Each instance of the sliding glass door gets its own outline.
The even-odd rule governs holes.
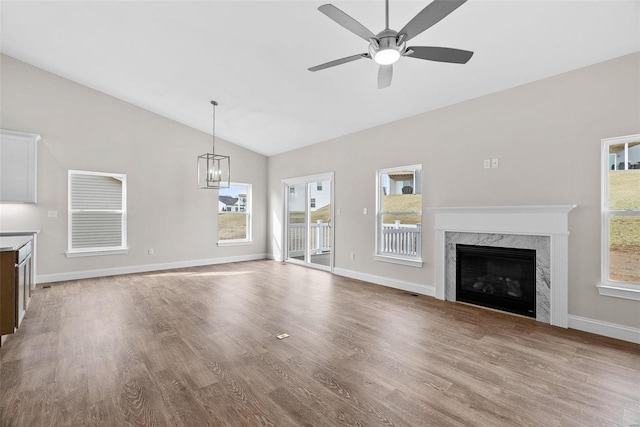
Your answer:
[[[287,210],[287,230],[288,235],[287,244],[287,259],[293,259],[301,261],[306,261],[307,257],[307,242],[308,238],[307,225],[307,211],[305,207],[307,198],[307,184],[292,184],[287,186],[286,192],[288,197]]]
[[[287,180],[284,183],[286,213],[285,217],[286,225],[284,232],[285,254],[285,260],[332,271],[333,261],[333,239],[332,220],[333,210],[332,206],[333,174],[323,174]]]

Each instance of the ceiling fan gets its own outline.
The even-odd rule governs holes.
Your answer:
[[[308,69],[310,71],[317,71],[357,60],[363,58],[372,59],[380,65],[378,75],[378,89],[387,88],[391,83],[393,72],[393,64],[403,56],[420,59],[443,62],[465,64],[472,56],[474,52],[444,47],[418,46],[407,47],[405,43],[442,20],[465,2],[467,0],[435,0],[424,8],[399,31],[389,29],[389,0],[385,0],[385,29],[377,34],[373,33],[363,25],[341,10],[331,4],[321,5],[318,10],[343,27],[369,42],[368,52],[354,55],[328,62]]]

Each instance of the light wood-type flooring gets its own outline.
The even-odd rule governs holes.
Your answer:
[[[36,290],[22,327],[0,349],[0,425],[5,426],[141,426],[262,425],[293,426],[386,425],[409,426],[636,426],[640,424],[640,346],[576,331],[552,327],[533,320],[421,296],[337,276],[321,271],[268,260],[240,263],[67,282]],[[275,339],[281,331],[291,335],[284,340]]]

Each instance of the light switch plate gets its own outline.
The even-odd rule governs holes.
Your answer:
[[[486,169],[490,168],[491,164],[490,166],[490,159],[485,159],[484,162],[484,168]]]
[[[497,158],[492,158],[491,161],[491,167],[494,168],[498,168],[499,166],[499,159]]]

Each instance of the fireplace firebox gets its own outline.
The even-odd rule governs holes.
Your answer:
[[[535,318],[536,304],[535,300],[536,290],[536,250],[496,247],[456,244],[456,300],[519,314]]]

